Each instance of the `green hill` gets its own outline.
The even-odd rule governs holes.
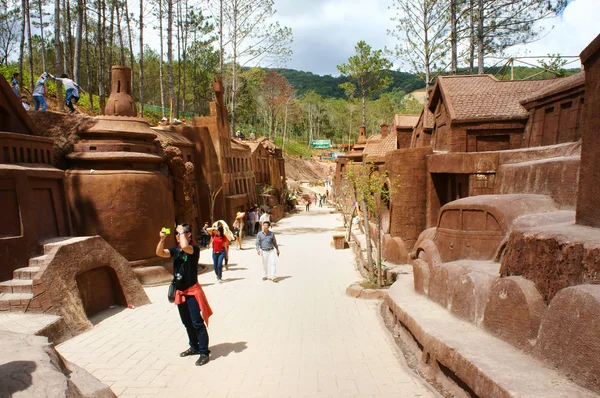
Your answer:
[[[299,71],[291,69],[273,69],[278,73],[285,77],[289,84],[292,85],[300,96],[306,92],[312,90],[323,97],[328,98],[345,98],[345,94],[343,89],[339,88],[339,85],[350,80],[343,76],[334,77],[330,75],[321,76],[309,72]],[[424,81],[414,74],[404,72],[390,71],[393,80],[392,84],[384,91],[387,92],[401,90],[407,93],[425,87]]]

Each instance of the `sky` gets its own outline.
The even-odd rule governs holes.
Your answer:
[[[294,37],[292,46],[293,54],[286,67],[322,75],[339,75],[336,66],[346,62],[349,56],[354,55],[354,45],[361,40],[365,40],[374,49],[393,48],[397,40],[387,34],[387,30],[394,28],[394,23],[389,19],[395,15],[395,11],[387,9],[393,4],[393,0],[275,0],[276,18],[282,25],[292,28]],[[541,56],[551,53],[577,56],[600,32],[600,24],[597,19],[600,14],[600,0],[572,0],[561,16],[540,22],[546,31],[544,37],[533,43],[512,48],[506,52],[510,55],[523,55]],[[395,61],[395,67],[407,70],[401,63]],[[488,61],[486,65],[492,65],[496,61]],[[571,67],[578,67],[580,63],[576,62]]]

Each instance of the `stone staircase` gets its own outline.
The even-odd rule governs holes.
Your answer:
[[[35,257],[29,259],[29,266],[17,269],[13,271],[13,279],[11,280],[0,282],[0,313],[4,311],[17,312],[44,313],[51,307],[49,301],[37,300],[33,299],[45,291],[41,283],[39,273],[44,271],[45,267],[52,259],[59,248],[65,244],[70,243],[75,238],[67,237],[61,237],[48,240],[41,243],[42,251],[42,255]]]

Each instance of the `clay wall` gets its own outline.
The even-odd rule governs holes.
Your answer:
[[[581,127],[581,131],[583,144],[581,156],[581,165],[576,213],[576,220],[578,224],[600,228],[600,207],[597,200],[600,196],[600,185],[598,177],[598,170],[600,170],[600,141],[597,136],[600,123],[600,85],[600,35],[581,53],[580,57],[585,69],[585,90],[586,96]]]
[[[524,138],[523,147],[530,147],[551,145],[576,141],[581,138],[581,129],[580,129],[584,99],[584,90],[581,89],[566,95],[553,96],[542,103],[536,104],[529,112],[529,121],[527,125]]]
[[[214,213],[214,220],[210,220],[210,206],[211,194],[217,191],[223,185],[221,171],[219,165],[218,156],[212,141],[209,128],[205,126],[199,127],[196,126],[192,127],[187,127],[182,129],[182,135],[194,144],[193,150],[194,154],[196,171],[195,173],[198,201],[198,211],[201,224],[208,220],[210,224],[215,221],[225,217],[225,209],[224,194],[222,189],[215,198]]]
[[[461,124],[452,125],[450,133],[451,135],[448,150],[452,152],[486,152],[516,149],[521,148],[525,125],[525,121],[521,122],[504,122]]]
[[[493,192],[500,194],[521,193],[550,195],[560,209],[575,209],[579,176],[580,156],[570,156],[568,157],[560,157],[509,164],[500,165],[496,178],[496,188]]]
[[[426,167],[426,156],[432,153],[431,148],[410,148],[396,150],[387,154],[385,158],[385,169],[388,173],[390,181],[395,191],[391,196],[390,205],[390,221],[389,234],[393,237],[400,237],[407,247],[411,249],[421,231],[425,229],[426,219],[426,183],[429,178]]]
[[[398,128],[396,129],[397,133],[397,141],[398,149],[406,149],[411,147],[412,132],[413,128],[407,129],[409,128]]]
[[[0,257],[2,261],[0,265],[0,281],[12,279],[14,269],[28,266],[28,260],[38,253],[40,241],[55,237],[71,235],[71,231],[63,181],[64,175],[63,171],[50,167],[45,168],[29,167],[25,165],[8,165],[0,164],[0,204],[2,208],[2,221],[0,225]],[[3,137],[0,133],[0,142]]]
[[[434,117],[435,123],[431,138],[432,148],[436,151],[446,151],[450,150],[451,134],[450,118],[445,104],[442,100],[434,112]]]
[[[432,131],[424,128],[424,116],[422,115],[419,120],[416,126],[413,130],[412,134],[410,147],[414,148],[419,147],[426,147],[431,145]]]

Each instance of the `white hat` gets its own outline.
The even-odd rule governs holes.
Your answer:
[[[164,117],[160,120],[162,121],[166,121],[169,120],[165,117]]]

